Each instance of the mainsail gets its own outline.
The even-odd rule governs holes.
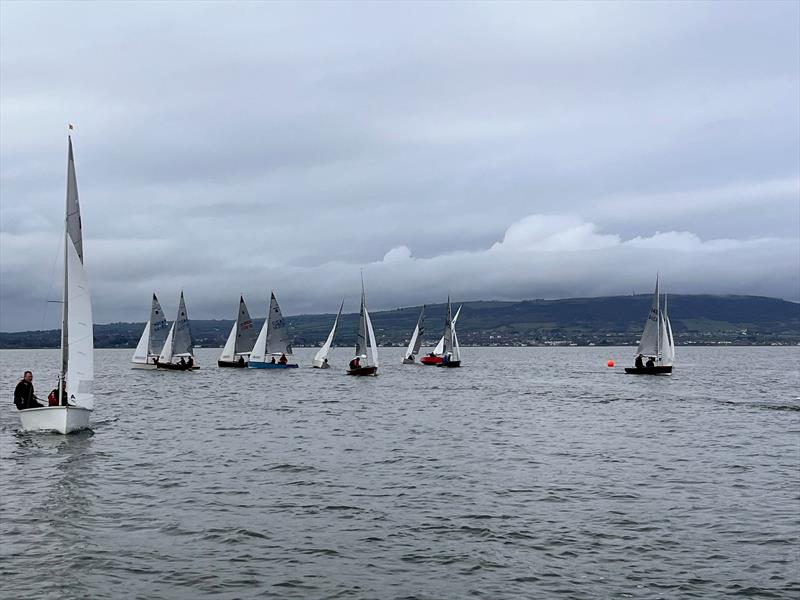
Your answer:
[[[289,339],[288,329],[275,296],[274,291],[271,295],[269,311],[267,318],[266,353],[284,353],[287,355],[292,355],[292,348]]]
[[[367,340],[366,309],[366,304],[365,293],[362,281],[362,291],[359,318],[359,326],[357,334],[355,353],[357,357],[366,356]]]
[[[93,329],[91,299],[83,263],[83,251],[82,226],[71,136],[68,141],[68,157],[65,232],[65,254],[62,316],[61,365],[59,380],[59,391],[65,389],[70,402],[86,408],[93,408],[93,381],[94,377],[93,356]]]
[[[660,339],[661,339],[661,347],[662,355],[661,364],[664,366],[672,366],[675,358],[675,348],[671,324],[667,312],[667,298],[665,294],[664,301],[664,306],[661,323],[662,327]]]
[[[174,356],[191,356],[193,353],[193,345],[189,321],[183,293],[181,291],[177,318],[173,325],[174,329],[174,336],[172,354]]]
[[[445,339],[443,335],[434,350],[434,355],[440,356],[444,354],[444,349]],[[460,314],[461,309],[463,305],[457,309],[457,310],[455,315],[452,320],[453,327],[455,327]]]
[[[330,349],[336,332],[338,321],[342,313],[344,300],[342,300],[340,307],[328,336],[324,344],[316,354],[312,362],[312,366],[319,368],[323,365]]]
[[[148,353],[151,355],[157,355],[161,352],[169,330],[169,326],[163,311],[155,293],[152,298],[150,318],[148,322],[149,326],[149,332]]]
[[[405,356],[406,359],[419,354],[422,341],[422,336],[424,332],[424,325],[425,305],[423,305],[416,325],[408,346]]]
[[[659,353],[660,327],[660,302],[658,276],[657,276],[655,289],[646,323],[637,349],[637,353],[647,357],[657,357]]]

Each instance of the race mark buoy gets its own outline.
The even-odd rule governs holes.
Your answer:
[[[616,365],[615,364],[613,360],[608,360],[607,362],[607,366],[610,368],[612,368]]]

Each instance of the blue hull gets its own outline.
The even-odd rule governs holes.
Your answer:
[[[285,369],[298,368],[298,364],[284,364],[265,362],[257,362],[249,361],[247,367],[253,369]]]

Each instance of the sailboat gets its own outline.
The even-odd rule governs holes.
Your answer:
[[[661,309],[658,276],[657,276],[655,289],[648,316],[637,350],[637,366],[624,369],[627,374],[668,375],[672,373],[675,354],[675,350],[671,324],[666,312],[666,297],[664,303],[664,310]],[[650,366],[641,363],[644,356],[648,358],[648,364],[652,362]]]
[[[236,320],[233,325],[222,352],[218,360],[218,367],[234,367],[243,368],[248,365],[244,357],[249,355],[255,344],[256,339],[255,330],[243,297],[240,295],[239,307]]]
[[[355,357],[350,361],[347,374],[357,376],[366,376],[377,375],[377,372],[379,364],[377,346],[371,321],[367,308],[364,286],[362,277],[362,289],[359,325],[355,350]]]
[[[445,330],[443,337],[444,342],[443,346],[442,361],[435,366],[442,367],[456,368],[461,366],[460,353],[460,348],[458,342],[449,296],[448,295],[447,312]]]
[[[317,352],[312,361],[312,367],[315,368],[326,369],[330,366],[327,360],[327,355],[331,347],[334,338],[338,323],[338,321],[342,313],[344,300],[342,300],[339,310],[337,314],[330,332],[325,342],[318,352]]]
[[[170,328],[163,347],[156,363],[157,369],[186,371],[200,369],[194,363],[192,337],[183,292],[181,292],[177,317]],[[180,362],[172,362],[179,358]]]
[[[422,341],[422,336],[424,332],[424,327],[425,305],[423,305],[420,312],[415,328],[413,332],[407,349],[403,359],[402,364],[415,364],[416,360],[415,358],[419,353]]]
[[[152,297],[150,317],[145,326],[132,358],[132,369],[155,369],[157,361],[165,342],[169,330],[169,326],[155,292]]]
[[[288,362],[288,357],[292,355],[292,347],[289,340],[288,328],[280,310],[275,294],[272,291],[271,295],[269,311],[258,337],[253,347],[248,364],[248,368],[271,369],[299,368],[297,364]],[[271,358],[268,362],[267,358],[268,354]]]
[[[445,341],[445,337],[443,334],[433,351],[420,359],[420,363],[430,366],[438,366],[443,360]],[[456,325],[463,305],[457,309],[455,316],[452,319],[453,328]]]
[[[84,258],[80,209],[71,136],[68,136],[68,155],[65,224],[64,284],[62,302],[61,355],[58,382],[58,398],[67,398],[67,405],[32,408],[19,411],[22,429],[26,431],[53,431],[64,434],[89,428],[89,421],[93,406],[93,381],[94,377],[93,354],[93,329],[91,299],[83,263]]]

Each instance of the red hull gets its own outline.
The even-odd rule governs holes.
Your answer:
[[[433,357],[429,356],[423,356],[420,360],[421,363],[427,365],[440,365],[443,361],[442,357],[436,356]]]

